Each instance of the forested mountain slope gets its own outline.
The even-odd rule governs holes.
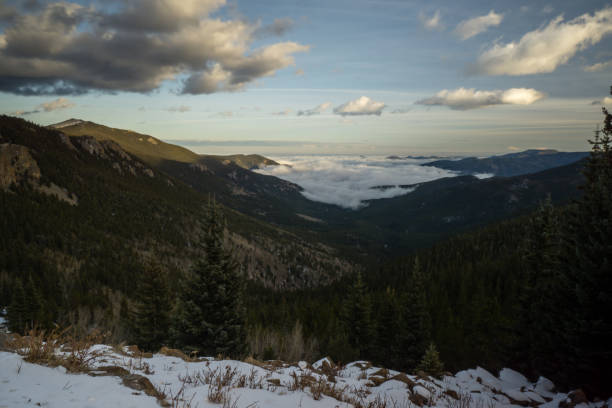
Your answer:
[[[43,128],[20,119],[3,116],[0,120],[0,249],[0,284],[2,307],[8,304],[13,286],[18,279],[48,305],[44,309],[73,323],[119,319],[121,302],[134,291],[134,282],[148,262],[159,264],[171,276],[178,277],[201,256],[201,223],[204,208],[210,197],[195,190],[179,180],[160,171],[128,153],[113,141],[99,141],[91,137],[69,137],[59,131]],[[333,249],[225,207],[228,232],[227,238],[237,262],[248,276],[271,286],[298,287],[326,283],[352,270],[353,265],[339,257]]]

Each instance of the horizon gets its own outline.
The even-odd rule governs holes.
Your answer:
[[[604,0],[580,4],[570,1],[539,1],[510,6],[506,2],[473,0],[451,5],[441,2],[411,1],[312,2],[309,6],[276,0],[256,4],[249,2],[159,0],[159,4],[133,0],[120,4],[81,0],[59,3],[4,1],[0,6],[0,112],[48,125],[69,116],[139,132],[199,150],[207,141],[210,154],[312,154],[433,154],[437,153],[496,154],[539,147],[568,151],[588,151],[587,140],[600,122],[601,106],[612,102],[607,93],[612,61],[609,51],[612,47],[612,8]]]

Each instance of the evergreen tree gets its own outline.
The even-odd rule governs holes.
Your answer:
[[[370,355],[371,347],[373,340],[373,330],[371,316],[371,307],[370,298],[366,290],[366,287],[359,272],[351,288],[349,288],[343,307],[343,319],[348,338],[349,343],[357,354],[359,358],[366,358]]]
[[[562,324],[560,318],[560,311],[564,307],[558,302],[561,289],[560,263],[561,221],[559,215],[559,211],[555,210],[549,197],[540,206],[530,219],[523,249],[524,271],[521,284],[523,289],[520,297],[519,314],[520,318],[517,325],[518,349],[518,359],[524,371],[534,377],[541,374],[552,376],[559,367],[554,367],[554,361],[560,361],[558,341],[559,329]]]
[[[430,340],[430,327],[431,323],[428,308],[426,296],[425,281],[419,262],[418,257],[415,257],[411,274],[410,285],[405,293],[402,305],[402,316],[399,341],[401,345],[401,353],[399,358],[402,368],[409,369],[414,369],[417,365],[426,348]]]
[[[593,147],[584,172],[586,181],[583,187],[584,193],[583,197],[575,203],[570,212],[564,234],[562,257],[565,303],[569,312],[566,321],[564,343],[569,346],[569,354],[566,360],[565,372],[572,376],[566,380],[573,386],[581,386],[591,396],[605,397],[612,395],[609,385],[612,381],[609,371],[612,360],[612,273],[612,116],[605,107],[603,107],[604,123],[601,131],[596,131],[594,139],[590,142]]]
[[[25,292],[21,280],[17,279],[13,285],[13,292],[11,302],[8,309],[7,320],[8,318],[8,327],[10,331],[23,334],[26,330],[28,318],[27,314],[27,301]]]
[[[375,355],[379,363],[387,368],[394,364],[398,354],[400,353],[400,348],[398,342],[398,336],[400,319],[396,293],[393,289],[387,287],[384,293],[383,297],[380,301],[378,316],[376,320],[376,340]]]
[[[422,371],[431,376],[438,377],[443,374],[444,366],[440,359],[439,354],[434,344],[430,343],[425,352],[422,358],[418,367],[418,370]]]
[[[243,304],[245,285],[244,277],[229,253],[223,248],[224,223],[216,202],[210,201],[205,220],[206,234],[204,240],[205,256],[196,264],[194,269],[184,280],[178,301],[174,321],[175,344],[185,349],[208,355],[242,356],[246,351],[245,312]]]
[[[163,345],[168,343],[169,318],[171,309],[171,304],[169,294],[168,282],[165,274],[158,265],[149,265],[144,271],[141,277],[141,281],[136,292],[136,303],[132,318],[134,331],[134,339],[137,345],[142,349],[148,351],[157,351]]]

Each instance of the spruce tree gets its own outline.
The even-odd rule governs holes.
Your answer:
[[[27,314],[27,301],[23,285],[20,279],[16,279],[13,285],[13,292],[11,302],[8,309],[7,320],[8,318],[8,327],[10,331],[23,334],[26,330],[28,318]]]
[[[399,356],[399,361],[402,368],[407,369],[414,369],[419,362],[430,340],[430,329],[431,321],[428,309],[425,289],[425,279],[421,270],[418,258],[415,258],[412,269],[410,282],[407,290],[403,297],[399,341],[401,345],[401,353]]]
[[[562,323],[559,312],[564,306],[559,302],[562,280],[560,274],[561,222],[559,211],[554,208],[549,196],[530,218],[523,249],[524,269],[522,276],[519,311],[519,322],[517,326],[518,350],[518,358],[525,372],[534,377],[542,374],[548,376],[553,375],[559,368],[555,366],[554,361],[560,361],[558,342],[558,330]]]
[[[376,341],[375,354],[378,362],[385,367],[389,367],[396,363],[397,356],[400,352],[400,347],[398,343],[398,334],[400,325],[399,316],[399,307],[395,290],[387,287],[381,300],[380,307],[376,321]]]
[[[165,274],[158,265],[148,265],[142,274],[136,294],[136,303],[132,318],[133,323],[134,339],[137,345],[142,349],[148,351],[157,351],[163,345],[168,344],[169,337],[168,333],[169,329],[171,306],[167,278]]]
[[[357,354],[359,358],[368,358],[370,354],[373,341],[373,330],[371,316],[371,306],[370,299],[359,271],[355,280],[346,297],[343,307],[343,319],[347,334],[349,343]]]
[[[217,204],[211,200],[205,217],[204,257],[199,260],[191,272],[184,279],[174,318],[174,329],[176,345],[185,349],[212,356],[220,355],[240,357],[246,352],[245,311],[243,303],[245,285],[245,278],[227,250],[223,247],[224,231],[224,222]]]
[[[434,344],[430,343],[426,350],[424,355],[419,364],[418,370],[422,371],[429,375],[436,377],[439,377],[443,374],[444,366],[440,359],[439,354]]]
[[[596,131],[594,139],[590,141],[592,148],[584,173],[585,177],[584,194],[575,204],[569,213],[568,221],[563,235],[562,268],[565,289],[564,293],[567,312],[563,341],[569,348],[568,353],[566,371],[571,376],[567,379],[568,385],[581,387],[591,396],[607,397],[611,395],[609,368],[612,363],[612,275],[612,116],[605,107],[603,107],[604,121],[602,131]]]

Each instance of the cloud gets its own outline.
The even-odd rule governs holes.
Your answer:
[[[298,76],[303,76],[305,73],[303,69],[298,69],[295,71],[295,75]]]
[[[551,5],[547,5],[542,8],[542,13],[547,14],[553,13],[554,9]]]
[[[14,113],[15,115],[24,116],[44,112],[51,112],[57,110],[65,109],[70,108],[75,106],[75,104],[64,97],[61,97],[52,101],[46,102],[39,105],[33,110],[27,111],[20,110]]]
[[[507,104],[520,105],[529,105],[543,98],[544,94],[534,89],[526,88],[514,88],[506,90],[480,91],[470,88],[459,88],[455,90],[443,90],[431,97],[417,101],[416,104],[431,106],[447,106],[454,110],[466,110],[480,108],[493,105]]]
[[[433,16],[429,17],[424,14],[425,13],[420,13],[419,18],[424,27],[430,30],[438,29],[442,28],[442,26],[440,14],[440,10],[436,10]]]
[[[602,105],[612,108],[612,97],[605,97],[601,102]]]
[[[503,14],[498,14],[492,10],[486,15],[480,16],[465,20],[459,23],[454,32],[463,40],[465,40],[484,32],[490,27],[497,26],[503,21]]]
[[[297,184],[303,188],[302,194],[310,200],[333,204],[346,208],[357,209],[366,206],[365,200],[388,198],[406,194],[414,190],[404,186],[429,181],[444,177],[452,177],[456,173],[433,167],[418,165],[423,161],[411,160],[391,160],[378,157],[366,158],[362,156],[294,156],[296,157],[273,158],[278,162],[290,166],[270,166],[255,171],[262,174],[272,175]],[[383,186],[386,188],[374,188]]]
[[[182,113],[187,112],[191,110],[191,106],[181,105],[179,106],[175,106],[167,108],[166,110],[170,112],[178,112]]]
[[[75,104],[63,97],[61,97],[57,99],[49,102],[43,103],[39,106],[46,112],[48,112],[56,110],[69,108],[75,106]]]
[[[394,114],[403,114],[407,113],[411,111],[411,108],[398,108],[394,109],[389,113]]]
[[[272,24],[260,27],[255,31],[255,35],[259,37],[274,36],[283,36],[293,28],[295,24],[292,18],[275,18]]]
[[[584,71],[589,72],[598,72],[606,70],[610,68],[612,68],[612,59],[611,61],[596,63],[592,65],[584,67]]]
[[[507,44],[497,44],[482,53],[471,71],[478,74],[495,75],[523,75],[552,72],[559,66],[568,62],[577,52],[597,43],[605,36],[612,33],[612,8],[608,7],[592,14],[585,14],[564,23],[562,16],[557,17],[541,28],[527,33],[517,42],[511,42]]]
[[[259,26],[240,19],[224,20],[210,15],[225,5],[225,0],[131,0],[116,2],[117,7],[98,9],[83,6],[75,2],[48,3],[30,12],[19,11],[0,35],[0,91],[26,95],[58,95],[81,94],[94,90],[108,92],[125,91],[146,93],[159,89],[163,82],[185,77],[178,92],[194,94],[241,90],[258,79],[274,75],[278,70],[294,65],[293,54],[308,51],[308,46],[292,42],[278,42],[255,49],[250,46],[256,39]],[[278,33],[288,23],[283,20],[273,25]]]
[[[301,110],[297,112],[297,116],[309,116],[316,115],[320,114],[325,111],[331,107],[331,102],[325,102],[311,109],[305,110]]]
[[[277,112],[273,112],[272,115],[281,116],[285,116],[289,115],[292,111],[292,109],[285,109],[285,110]]]
[[[366,96],[361,96],[361,97],[334,108],[334,113],[345,116],[346,115],[380,115],[385,106],[385,104],[381,102],[377,102],[373,100]]]

